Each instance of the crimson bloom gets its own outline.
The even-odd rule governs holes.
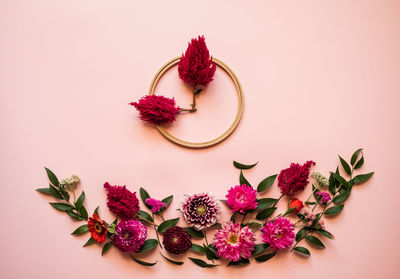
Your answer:
[[[168,98],[163,96],[153,95],[146,95],[137,102],[131,102],[130,105],[134,106],[139,112],[139,118],[144,121],[148,122],[152,124],[159,125],[168,123],[172,123],[175,119],[175,116],[180,112],[180,108],[176,106],[175,98]]]
[[[250,210],[256,209],[258,204],[256,197],[258,192],[250,186],[244,184],[242,185],[238,185],[229,189],[226,198],[227,198],[226,203],[231,209],[232,212],[238,212],[243,214]]]
[[[106,182],[103,187],[108,191],[107,196],[107,205],[111,212],[115,213],[119,217],[125,220],[134,219],[139,210],[139,202],[137,196],[136,198],[136,193],[133,193],[126,189],[126,186],[113,186]]]
[[[292,163],[289,168],[285,169],[281,171],[278,177],[278,185],[281,189],[281,193],[289,196],[293,196],[296,192],[304,190],[305,186],[309,183],[308,179],[310,171],[311,166],[316,164],[312,161],[308,161],[303,165]]]
[[[199,85],[206,85],[213,80],[213,77],[216,70],[216,66],[213,62],[210,56],[209,51],[206,45],[204,36],[200,36],[196,39],[192,39],[188,46],[187,50],[182,56],[179,62],[178,67],[179,76],[183,81],[188,83],[194,86]]]
[[[163,235],[163,243],[165,248],[169,253],[174,254],[180,254],[184,253],[189,250],[192,244],[191,239],[191,235],[188,233],[182,228],[177,226],[173,226],[173,227],[168,228]]]
[[[93,216],[89,218],[88,222],[88,226],[89,230],[91,233],[91,237],[99,243],[103,243],[106,237],[107,233],[107,227],[105,221],[100,219],[98,214],[93,214]]]

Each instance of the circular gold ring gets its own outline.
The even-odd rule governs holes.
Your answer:
[[[229,128],[222,134],[216,138],[208,141],[202,142],[190,142],[182,140],[170,134],[166,129],[161,126],[156,126],[157,130],[165,137],[176,144],[186,147],[193,148],[204,148],[209,147],[221,142],[229,136],[236,128],[242,116],[243,112],[244,101],[243,92],[241,86],[237,77],[231,69],[227,65],[217,58],[213,57],[212,59],[214,63],[225,71],[230,77],[234,83],[236,88],[238,99],[238,107],[235,119]],[[164,65],[156,74],[152,81],[150,86],[149,95],[153,95],[158,82],[163,75],[170,69],[174,66],[179,63],[181,56],[173,59]]]

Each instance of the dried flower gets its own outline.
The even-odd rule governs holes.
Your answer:
[[[152,212],[155,213],[159,212],[162,208],[166,208],[167,207],[166,203],[162,202],[162,201],[151,198],[147,198],[145,201],[151,208]]]
[[[65,178],[61,180],[60,185],[64,186],[67,190],[72,191],[74,191],[79,183],[80,182],[80,178],[76,175],[73,175],[69,178]]]
[[[320,187],[325,188],[329,187],[329,180],[319,172],[313,172],[311,176],[315,179],[317,183]]]
[[[198,193],[200,194],[189,195],[185,195],[185,199],[182,203],[181,211],[182,211],[184,217],[189,224],[191,226],[199,230],[209,227],[216,224],[220,209],[219,205],[215,198],[211,195],[207,193]]]
[[[131,102],[130,105],[134,106],[139,112],[139,118],[152,124],[159,125],[168,123],[172,123],[175,119],[175,117],[180,111],[179,107],[177,107],[174,98],[168,98],[163,96],[151,95],[146,95],[137,102]]]
[[[163,244],[165,248],[169,253],[174,254],[179,254],[184,253],[189,250],[192,244],[190,234],[188,233],[180,227],[176,226],[174,226],[169,228],[164,232],[163,237]]]
[[[304,190],[305,186],[309,183],[308,178],[311,165],[315,165],[315,162],[311,161],[308,161],[303,165],[292,163],[289,168],[285,169],[281,171],[278,177],[278,185],[281,189],[281,193],[289,196],[293,196],[296,192]]]
[[[289,220],[282,217],[279,217],[273,220],[269,219],[265,224],[263,228],[261,228],[262,234],[261,236],[263,241],[270,244],[270,247],[276,250],[280,250],[291,246],[293,242],[295,237],[294,230],[294,226]]]
[[[322,204],[327,204],[331,199],[331,198],[330,194],[326,192],[317,191],[316,190],[315,195],[320,197],[319,203]]]
[[[213,77],[216,70],[216,66],[213,62],[210,56],[209,51],[206,45],[204,36],[200,36],[196,39],[192,39],[188,46],[187,50],[182,56],[179,62],[178,67],[179,76],[183,81],[188,83],[194,86],[199,85],[206,85],[213,80]]]
[[[250,186],[244,184],[242,185],[238,185],[231,188],[226,196],[227,200],[226,201],[227,205],[230,207],[232,212],[239,212],[243,214],[247,212],[245,211],[256,209],[258,204],[256,197],[258,192]]]
[[[105,221],[100,219],[98,214],[93,214],[93,216],[89,218],[88,222],[88,226],[89,230],[91,233],[91,237],[99,243],[103,243],[106,237],[107,233],[107,227]]]
[[[288,208],[289,209],[295,208],[292,212],[296,214],[297,213],[304,207],[304,205],[302,201],[296,198],[297,199],[294,199],[289,203]]]
[[[117,225],[115,230],[116,232],[113,239],[113,242],[116,247],[122,251],[130,253],[138,252],[144,243],[147,236],[147,229],[140,221],[136,220],[128,220],[121,222]]]
[[[252,229],[253,231],[258,230],[262,227],[263,227],[264,223],[263,222],[256,219],[251,219],[249,220],[244,222],[244,226],[245,225]]]
[[[108,191],[107,196],[107,205],[111,212],[115,213],[119,217],[125,220],[135,218],[139,210],[139,202],[136,196],[136,193],[133,193],[126,189],[126,186],[113,186],[106,182],[103,187]]]
[[[228,258],[232,261],[237,261],[241,258],[248,258],[250,257],[255,245],[255,234],[246,226],[242,228],[240,223],[229,222],[222,224],[222,229],[220,229],[215,233],[213,243],[218,251],[218,255],[223,258],[228,259]]]

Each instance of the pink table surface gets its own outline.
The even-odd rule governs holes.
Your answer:
[[[0,1],[0,78],[1,168],[0,207],[2,226],[0,231],[1,247],[0,278],[236,278],[399,278],[399,188],[400,52],[400,1],[132,1],[56,1],[52,0],[32,1]],[[326,174],[337,167],[339,153],[348,159],[358,147],[363,147],[366,160],[363,172],[376,171],[369,183],[355,188],[342,213],[326,221],[327,228],[337,236],[334,241],[324,240],[327,248],[323,250],[311,248],[312,256],[307,259],[283,251],[270,261],[241,268],[200,269],[189,261],[180,267],[162,261],[151,269],[138,265],[114,249],[101,258],[99,247],[81,248],[87,237],[76,237],[69,235],[79,224],[49,206],[50,199],[35,192],[34,188],[47,186],[44,165],[62,177],[78,173],[87,196],[86,205],[90,212],[99,204],[102,216],[108,220],[112,218],[105,205],[104,182],[126,185],[133,191],[144,185],[155,197],[176,196],[165,217],[177,217],[176,209],[184,193],[212,190],[217,197],[223,198],[228,188],[237,184],[239,172],[232,167],[232,160],[250,162],[261,161],[256,168],[245,173],[253,184],[295,162],[317,161],[315,169]],[[212,54],[227,63],[239,77],[245,94],[245,111],[239,127],[228,140],[212,148],[201,150],[184,149],[168,142],[153,128],[137,120],[137,114],[128,104],[147,92],[152,77],[163,64],[184,51],[189,39],[204,33]],[[232,121],[236,102],[232,84],[219,69],[215,80],[199,98],[198,115],[181,116],[172,132],[188,139],[215,136]],[[189,89],[178,80],[174,68],[160,83],[159,91],[169,96],[175,96],[180,104],[190,104]],[[275,184],[264,196],[277,197],[279,192]],[[156,251],[146,259],[161,258]]]

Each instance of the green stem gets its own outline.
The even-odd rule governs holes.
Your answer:
[[[272,207],[276,207],[275,206],[280,200],[283,196],[283,194],[281,194],[281,195],[276,201],[273,205]]]
[[[163,249],[162,245],[159,238],[159,234],[157,229],[155,225],[153,225],[154,229],[156,233],[156,235],[160,248]],[[154,221],[154,213],[152,213],[152,217]]]
[[[247,213],[247,211],[243,216],[243,218],[241,222],[242,225],[246,217]]]
[[[137,214],[138,219],[139,219],[148,223],[156,227],[158,227],[158,225],[153,222],[149,221],[142,217],[138,215]]]
[[[307,232],[303,237],[299,239],[299,241],[296,241],[295,245],[294,245],[290,251],[291,252],[292,252],[294,248],[298,245],[301,240],[302,240],[309,234],[311,233],[309,232]]]

